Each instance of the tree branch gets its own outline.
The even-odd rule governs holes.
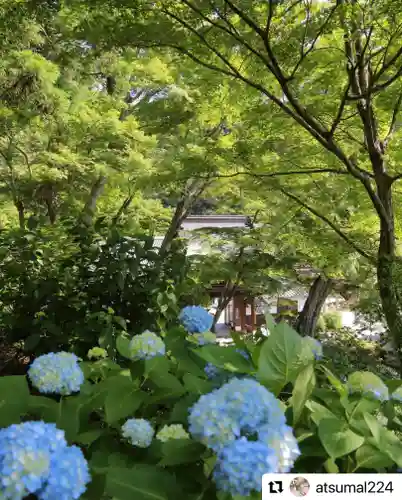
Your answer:
[[[324,173],[332,173],[344,175],[348,175],[349,174],[347,170],[338,169],[330,168],[324,168],[320,169],[302,169],[293,171],[289,171],[266,173],[255,173],[247,171],[236,172],[231,174],[213,175],[212,177],[200,176],[196,176],[192,175],[191,178],[206,179],[231,178],[243,175],[249,176],[257,178],[271,178],[283,176],[298,175],[304,175]]]
[[[402,91],[399,95],[393,110],[392,119],[391,117],[391,122],[388,133],[383,141],[383,149],[385,150],[389,143],[392,138],[392,137],[396,130],[397,124],[397,120],[399,112],[401,107],[402,101]]]
[[[342,119],[342,117],[346,104],[347,100],[347,96],[350,88],[350,82],[348,82],[340,102],[338,110],[329,132],[330,137],[334,136],[335,131]]]
[[[298,197],[282,188],[279,190],[286,196],[294,201],[307,210],[315,216],[320,219],[324,222],[350,246],[358,253],[372,263],[376,263],[376,259],[374,257],[367,253],[357,245],[337,226],[329,219],[325,215],[321,214],[316,210],[308,205],[302,200]]]

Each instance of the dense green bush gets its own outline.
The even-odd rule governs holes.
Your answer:
[[[402,466],[402,443],[398,437],[402,424],[398,415],[402,402],[402,380],[383,381],[370,372],[354,372],[345,384],[319,360],[315,360],[311,339],[301,337],[285,323],[270,324],[270,336],[257,346],[235,337],[236,346],[198,345],[181,326],[161,332],[157,343],[158,355],[148,356],[151,343],[136,344],[135,353],[129,336],[125,334],[118,336],[117,347],[123,362],[115,363],[100,347],[90,350],[89,357],[98,359],[80,362],[79,368],[84,373],[81,380],[76,368],[67,372],[70,390],[80,388],[79,393],[74,395],[54,396],[44,393],[52,383],[59,387],[61,379],[36,366],[29,373],[29,379],[23,376],[0,378],[0,399],[3,403],[0,419],[2,429],[22,421],[40,420],[54,423],[64,431],[69,445],[75,444],[81,448],[89,465],[91,481],[82,498],[97,499],[114,498],[120,500],[136,498],[184,499],[203,498],[231,499],[230,495],[216,489],[214,469],[218,456],[189,429],[189,411],[202,395],[209,394],[216,386],[205,370],[206,364],[237,378],[255,379],[280,400],[288,425],[292,426],[301,453],[294,465],[294,472],[391,472]],[[136,424],[143,430],[141,441],[130,442],[126,437],[132,435]],[[283,441],[278,448],[270,441],[274,453],[283,454]],[[167,429],[163,426],[177,423],[184,426]],[[132,422],[125,424],[131,418],[144,420]],[[258,492],[248,497],[259,498]],[[205,422],[214,418],[212,413]]]
[[[186,293],[184,279],[186,272],[185,254],[178,242],[178,248],[162,260],[153,247],[153,238],[142,234],[125,237],[116,229],[100,228],[96,232],[85,226],[67,228],[61,225],[53,228],[44,227],[22,232],[6,232],[0,235],[0,334],[10,344],[23,340],[26,351],[38,353],[72,348],[77,354],[82,355],[101,338],[101,344],[112,353],[116,336],[129,328],[133,331],[165,327],[171,320],[175,321],[178,311],[177,296]]]

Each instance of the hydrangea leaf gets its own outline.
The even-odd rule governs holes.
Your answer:
[[[355,455],[356,463],[356,469],[380,469],[385,467],[389,467],[393,465],[392,459],[387,455],[382,452],[377,448],[369,444],[365,444],[357,450]]]
[[[344,456],[359,448],[364,443],[365,438],[355,433],[348,427],[347,423],[337,419],[324,418],[319,422],[318,429],[318,435],[325,449],[330,457],[334,459]]]
[[[253,373],[253,366],[237,351],[235,347],[223,347],[216,345],[207,345],[193,351],[203,359],[219,368],[234,372],[243,373]]]
[[[107,473],[105,492],[109,495],[120,500],[131,500],[134,498],[137,500],[167,500],[176,497],[171,493],[176,493],[178,499],[180,496],[176,490],[175,481],[163,470],[156,467],[148,466],[135,466],[134,468],[110,467]]]
[[[360,372],[355,372],[349,375],[347,385],[350,392],[364,393],[362,395],[371,395],[377,399],[381,401],[385,401],[389,399],[389,394],[388,387],[384,383],[378,376],[373,373],[365,371],[358,371]]]
[[[0,378],[0,427],[6,427],[11,424],[19,421],[20,416],[27,411],[30,399],[29,389],[25,376],[8,376]]]
[[[199,461],[202,455],[205,451],[205,447],[199,443],[196,442],[189,439],[172,439],[162,444],[162,448],[163,457],[159,464],[161,466],[172,466],[196,462]]]
[[[307,400],[310,396],[315,386],[316,382],[315,372],[314,369],[314,365],[310,364],[305,367],[299,374],[296,379],[292,394],[291,402],[293,411],[293,425],[295,425],[299,419],[304,408]]]
[[[107,423],[111,424],[121,419],[131,415],[139,408],[144,401],[144,394],[139,390],[137,382],[132,381],[129,377],[125,377],[121,375],[116,376],[108,379],[108,390],[105,401],[105,414]]]
[[[288,383],[294,381],[300,369],[299,359],[303,345],[302,338],[298,333],[285,323],[280,323],[263,343],[259,356],[257,378],[265,385],[276,394]]]

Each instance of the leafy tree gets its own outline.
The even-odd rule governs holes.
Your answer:
[[[354,190],[355,198],[370,206],[378,240],[376,253],[345,231],[316,204],[299,195],[283,180],[288,174],[278,170],[270,181],[270,185],[329,226],[357,252],[376,266],[378,283],[384,314],[396,346],[402,357],[402,310],[398,284],[400,263],[396,237],[398,228],[395,222],[398,207],[394,205],[395,184],[402,174],[397,170],[400,135],[398,117],[401,102],[400,63],[402,52],[398,43],[400,35],[400,6],[389,0],[370,2],[351,0],[323,2],[243,2],[241,6],[231,0],[194,2],[185,0],[177,2],[160,0],[150,9],[149,1],[137,2],[134,22],[119,0],[117,12],[102,6],[102,16],[106,13],[108,22],[119,27],[119,35],[106,43],[124,43],[145,47],[163,46],[179,52],[210,71],[230,79],[237,98],[244,96],[246,102],[264,113],[262,119],[277,122],[291,139],[300,143],[299,155],[315,156],[314,163],[321,162],[320,168],[304,168],[308,180],[314,175],[334,175],[338,179],[325,181],[337,187],[347,184]]]

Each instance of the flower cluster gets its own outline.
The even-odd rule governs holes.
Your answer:
[[[311,350],[316,360],[320,360],[321,359],[323,355],[323,351],[321,343],[316,339],[313,338],[313,337],[307,336],[303,338],[306,343],[307,343]]]
[[[157,439],[162,442],[166,442],[173,439],[188,439],[190,436],[186,431],[181,424],[172,424],[170,425],[166,425],[162,427],[159,431],[156,436]]]
[[[132,445],[141,448],[146,448],[150,446],[154,435],[154,430],[151,424],[147,420],[143,419],[128,419],[122,427],[122,436],[128,440]]]
[[[63,395],[69,395],[80,390],[80,388],[84,381],[84,375],[78,363],[79,359],[72,353],[60,352],[58,353],[50,353],[36,358],[31,365],[28,371],[28,376],[34,387],[38,389],[40,393],[51,393]]]
[[[300,452],[291,429],[286,424],[286,419],[280,401],[264,387],[253,379],[232,378],[228,383],[206,395],[201,396],[195,405],[190,409],[189,422],[190,433],[208,447],[217,453],[217,463],[214,473],[214,478],[218,488],[231,494],[247,496],[254,490],[261,491],[261,476],[265,473],[289,472]]]
[[[219,387],[223,384],[229,381],[229,379],[233,377],[234,373],[224,369],[217,367],[211,363],[207,363],[205,367],[204,366],[204,371],[208,379],[213,383],[214,387]]]
[[[88,359],[103,359],[107,357],[107,351],[104,349],[100,347],[95,347],[91,349],[90,349],[87,354]]]
[[[19,424],[15,424],[0,430],[0,497],[5,500],[20,500],[33,493],[40,500],[53,500],[57,498],[65,500],[74,500],[80,498],[90,480],[88,465],[81,450],[74,445],[68,447],[63,431],[57,429],[55,425],[38,421],[30,421]]]
[[[163,341],[159,336],[154,333],[147,330],[141,334],[133,337],[129,344],[129,348],[131,359],[136,360],[148,360],[154,357],[159,356],[163,356],[165,353],[165,345]]]
[[[213,318],[211,314],[201,306],[185,306],[181,311],[179,315],[179,319],[182,324],[186,330],[190,333],[203,333],[209,330],[212,326],[213,322]]]

